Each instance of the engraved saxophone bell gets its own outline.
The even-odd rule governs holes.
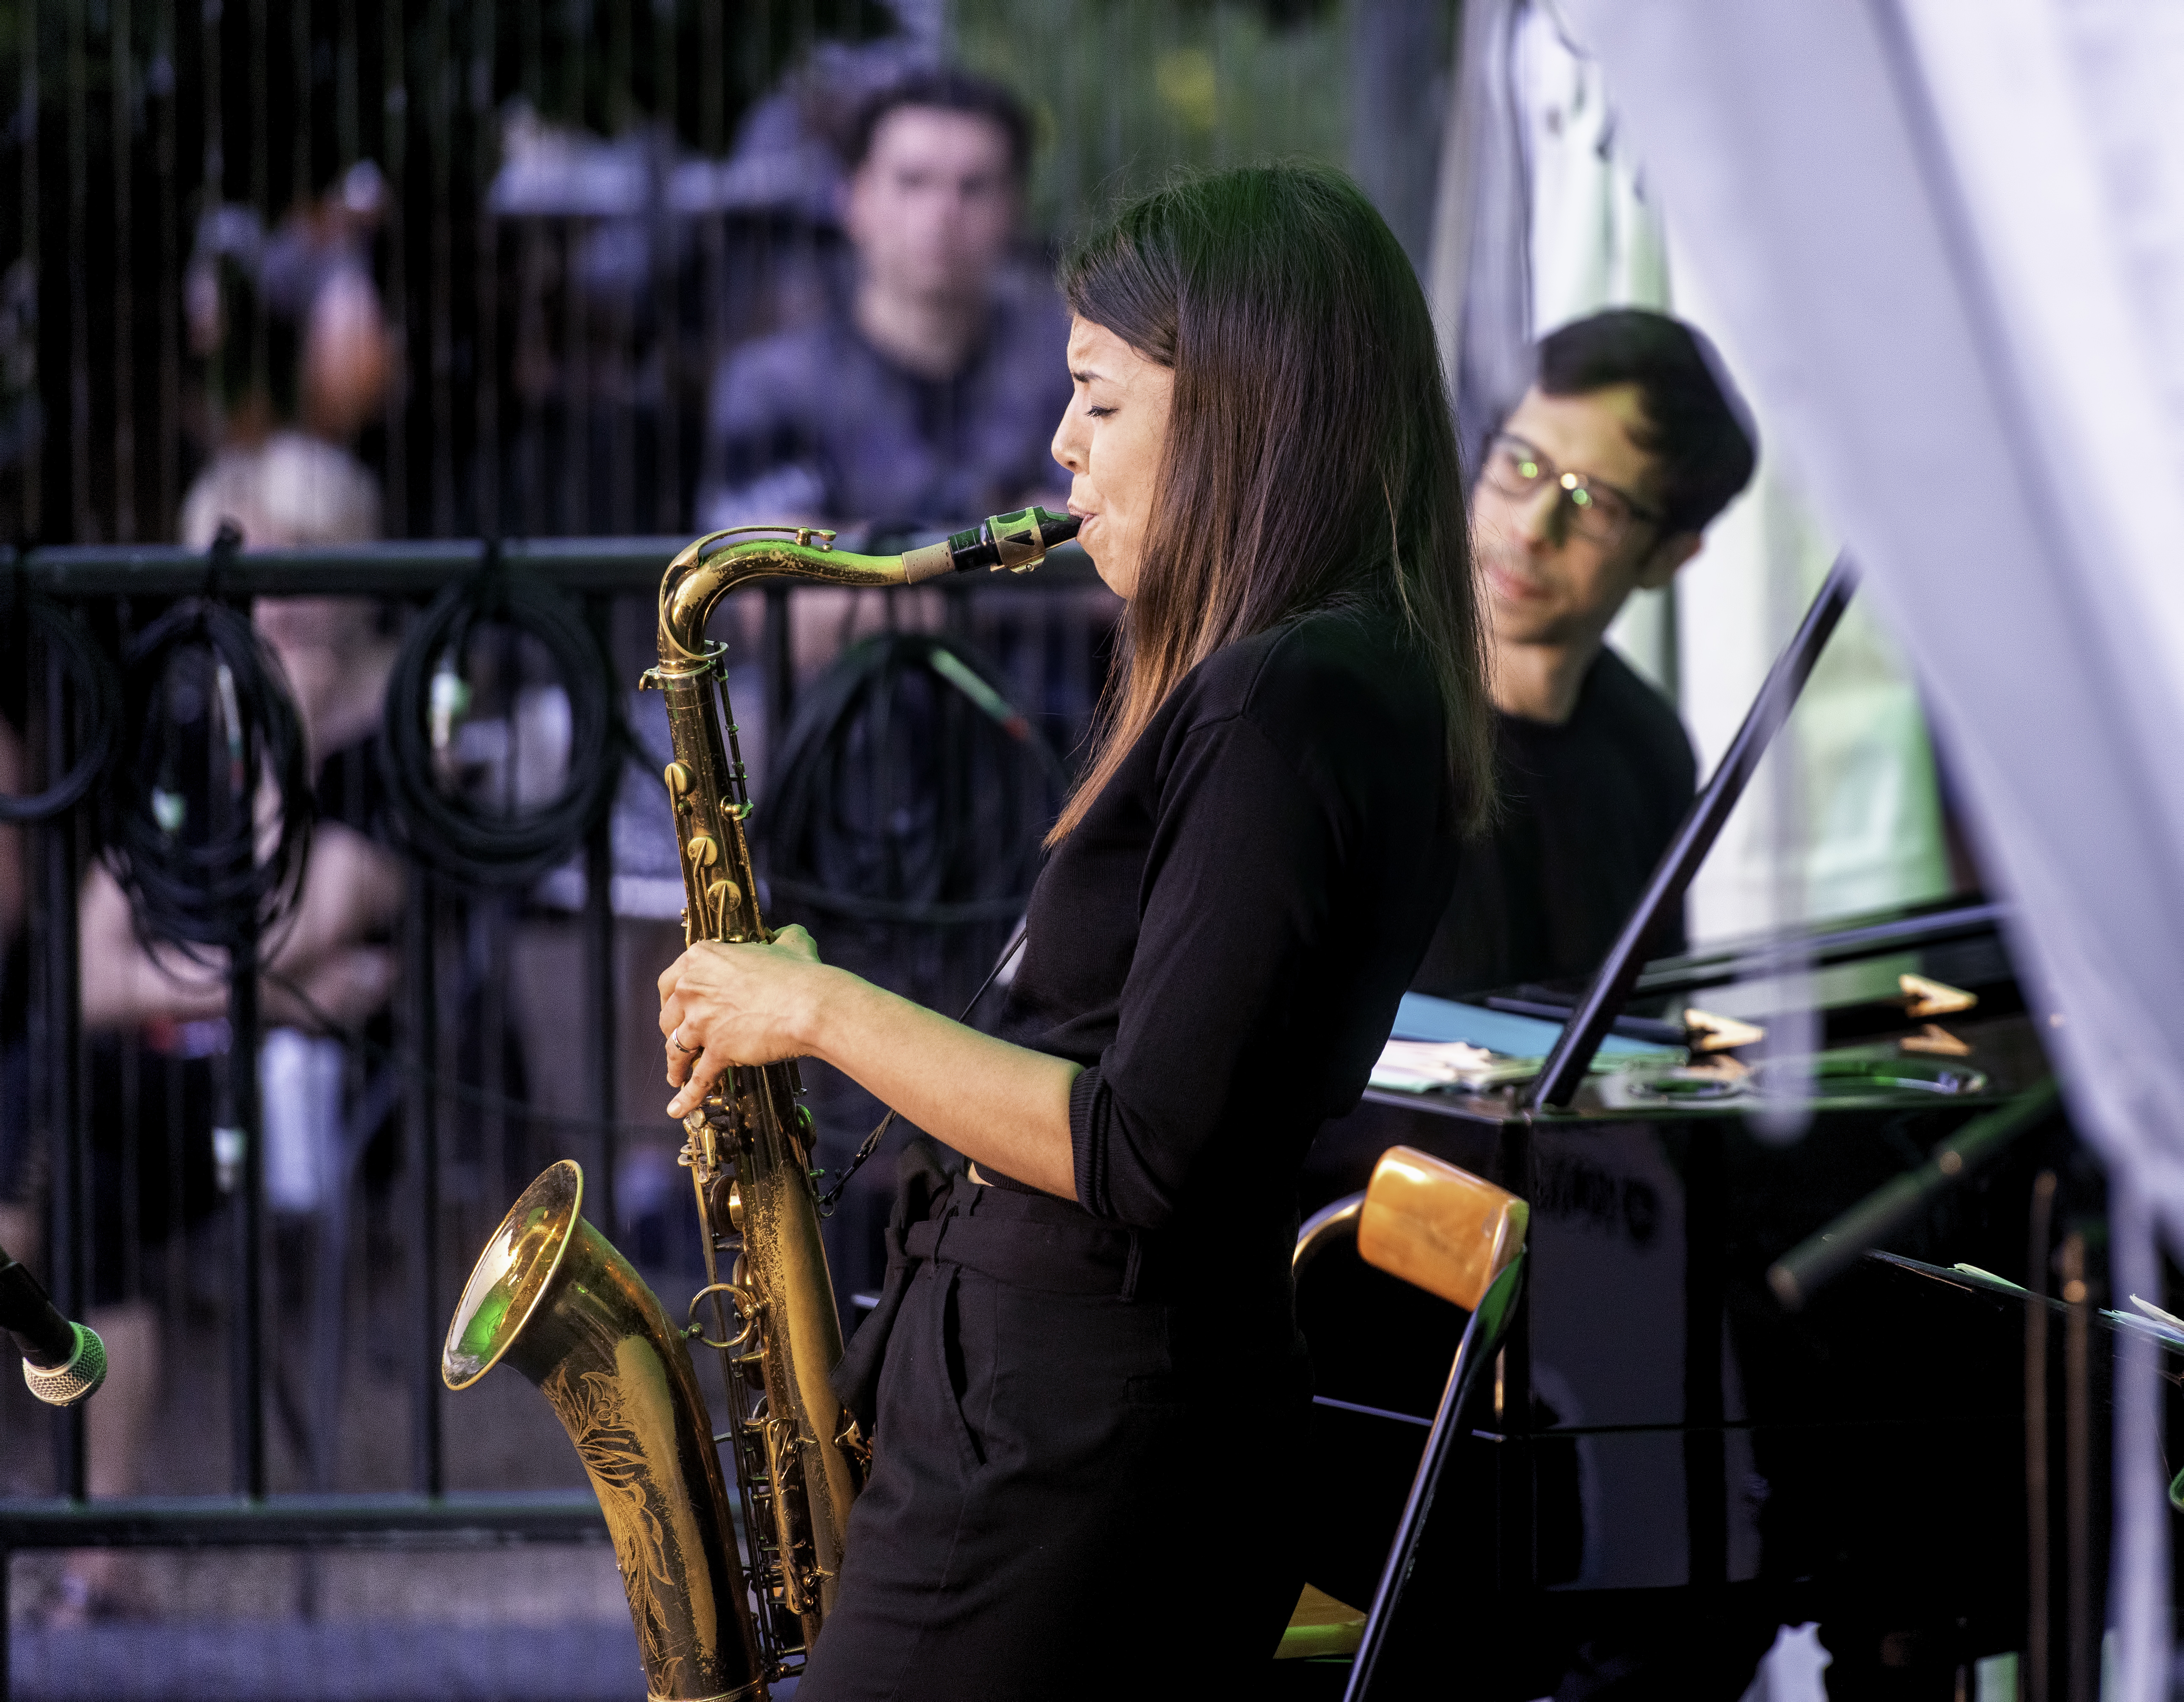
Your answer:
[[[730,1520],[727,1489],[687,1346],[652,1292],[621,1255],[582,1215],[583,1175],[573,1160],[553,1164],[521,1195],[481,1255],[456,1310],[443,1348],[442,1375],[450,1390],[463,1391],[504,1360],[543,1392],[571,1437],[604,1514],[627,1596],[653,1702],[708,1702],[763,1694],[759,1659]]]

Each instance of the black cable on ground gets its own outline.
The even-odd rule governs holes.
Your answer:
[[[77,724],[74,733],[77,755],[69,770],[39,793],[26,795],[0,794],[0,823],[26,823],[44,820],[69,810],[86,797],[112,756],[120,706],[120,689],[112,662],[74,611],[47,597],[12,585],[0,602],[0,633],[8,635],[4,648],[0,648],[0,667],[26,669],[28,641],[33,633],[44,641],[49,667],[58,666],[73,683]]]
[[[184,599],[131,641],[124,656],[122,739],[109,795],[105,856],[131,901],[141,935],[181,946],[226,948],[273,935],[300,900],[315,810],[304,729],[283,672],[246,616],[206,595]],[[276,812],[270,820],[260,814],[265,789],[270,784]]]
[[[395,663],[386,695],[380,758],[395,811],[410,847],[441,872],[471,885],[523,885],[572,853],[611,804],[619,777],[623,744],[616,689],[600,641],[571,600],[546,584],[505,571],[493,549],[482,569],[443,590],[409,633]],[[443,789],[439,778],[457,716],[443,681],[461,683],[470,645],[481,629],[510,629],[534,639],[548,655],[569,701],[571,734],[566,776],[559,795],[543,807],[510,816],[484,811]]]

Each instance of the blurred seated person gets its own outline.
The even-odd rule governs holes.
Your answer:
[[[1465,849],[1453,898],[1412,985],[1441,997],[1589,974],[1612,946],[1695,796],[1696,759],[1675,708],[1606,644],[1605,634],[1634,590],[1663,589],[1702,547],[1705,528],[1749,480],[1756,460],[1756,431],[1711,345],[1690,327],[1657,312],[1621,308],[1563,326],[1538,344],[1536,379],[1487,445],[1470,502],[1474,553],[1489,619],[1502,812],[1493,829]],[[1648,955],[1674,954],[1685,946],[1681,911],[1666,918]]]
[[[386,405],[397,354],[370,270],[369,240],[384,210],[385,183],[373,165],[361,161],[323,196],[302,204],[261,241],[248,209],[221,207],[202,220],[185,285],[192,350],[205,359],[219,444],[185,496],[178,522],[182,544],[208,550],[224,521],[238,527],[245,550],[376,542],[382,533],[379,484],[350,446]],[[392,957],[379,942],[400,902],[400,863],[372,839],[382,799],[370,749],[398,645],[375,600],[354,595],[259,598],[253,620],[283,669],[304,726],[319,804],[311,861],[298,918],[267,965],[278,979],[266,989],[271,1021],[309,1023],[289,982],[337,1020],[353,1024],[380,1007],[391,985]],[[85,1018],[93,1028],[197,1015],[219,978],[161,955],[102,950],[97,970],[86,945]],[[117,947],[127,918],[120,893],[99,871],[85,892],[85,934]]]
[[[360,161],[321,198],[304,203],[265,237],[248,209],[220,206],[203,218],[184,283],[192,349],[204,360],[215,444],[212,460],[189,486],[179,516],[180,541],[193,549],[209,549],[224,521],[235,523],[247,550],[373,542],[382,535],[382,502],[376,478],[352,452],[354,438],[386,405],[398,353],[370,270],[370,237],[383,214],[386,186],[374,166]],[[365,747],[375,728],[398,646],[370,598],[305,596],[259,600],[253,619],[284,667],[307,731],[315,774],[333,768],[326,817],[354,827],[369,811],[361,792],[371,769]]]
[[[223,518],[233,518],[254,548],[357,542],[381,535],[378,483],[349,447],[384,405],[394,377],[396,349],[370,268],[370,239],[384,210],[385,184],[374,166],[361,162],[323,197],[302,204],[268,237],[250,209],[222,204],[202,217],[184,281],[190,351],[203,361],[214,456],[186,493],[180,518],[181,541],[199,548],[209,544]]]
[[[772,522],[875,524],[889,528],[950,527],[1042,499],[1058,507],[1063,490],[1047,452],[1052,422],[1067,404],[1067,318],[1045,279],[1011,264],[1029,158],[1028,120],[1014,98],[999,86],[945,70],[916,74],[866,100],[850,129],[840,218],[854,256],[854,280],[817,321],[748,343],[726,359],[712,383],[698,519],[705,529]]]
[[[224,1035],[226,989],[217,971],[167,949],[148,952],[133,935],[125,896],[101,865],[84,881],[80,921],[81,1002],[90,1067],[86,1074],[91,1136],[89,1290],[76,1298],[108,1348],[109,1372],[102,1392],[85,1407],[87,1491],[99,1499],[142,1493],[164,1384],[164,1332],[154,1298],[163,1260],[143,1256],[209,1216],[219,1204],[212,1149],[214,1035]],[[26,927],[30,873],[24,829],[0,825],[0,1245],[47,1278],[44,1197],[53,1158],[31,1113],[34,1060],[29,1046],[30,953]],[[389,920],[400,889],[351,836],[336,834],[315,845],[302,910],[267,967],[306,988],[314,1003],[354,1022],[383,1002],[393,976],[384,951],[360,943]],[[137,1612],[143,1595],[127,1550],[74,1550],[46,1599],[31,1604],[34,1616],[55,1628]],[[14,728],[0,712],[0,791],[25,791],[35,771]],[[308,1021],[295,999],[269,979],[265,1004],[270,1021]],[[124,1056],[123,1031],[133,1040],[134,1054]],[[133,1064],[134,1093],[121,1085]]]
[[[215,453],[187,492],[178,523],[182,543],[204,550],[225,519],[237,524],[246,549],[367,542],[381,534],[377,483],[348,445],[385,400],[393,351],[369,270],[365,238],[377,208],[377,175],[362,167],[265,237],[246,209],[217,208],[203,220],[185,282],[192,351],[204,360]],[[87,1483],[94,1498],[140,1493],[164,1378],[155,1295],[131,1281],[130,1269],[156,1275],[159,1262],[133,1256],[211,1216],[223,1199],[211,1139],[216,1078],[227,1049],[225,963],[139,939],[125,893],[102,863],[84,878],[78,919],[92,1155],[88,1317],[109,1343],[110,1376],[87,1412]],[[386,1007],[396,968],[388,939],[403,898],[401,863],[373,837],[380,787],[370,747],[398,646],[370,598],[261,598],[253,618],[287,675],[304,723],[319,816],[298,912],[268,947],[261,993],[267,1030],[259,1067],[269,1204],[294,1216],[338,1186],[344,1047],[326,1025],[360,1026]],[[122,1550],[73,1554],[42,1616],[56,1626],[130,1611],[136,1597]],[[40,1249],[37,1165],[18,1131],[0,1144],[0,1223],[11,1253],[31,1261]],[[0,900],[14,889],[20,848],[0,843]],[[0,740],[0,785],[20,753]],[[134,1062],[134,1097],[120,1085]]]

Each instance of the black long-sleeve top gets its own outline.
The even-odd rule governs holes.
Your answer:
[[[1448,998],[1527,983],[1590,975],[1617,938],[1692,802],[1696,787],[1696,764],[1688,737],[1672,706],[1611,650],[1603,650],[1590,667],[1570,720],[1556,726],[1501,713],[1496,716],[1502,810],[1493,832],[1464,848],[1454,895],[1412,984],[1418,991]],[[1679,905],[1664,915],[1646,955],[1669,955],[1685,950],[1684,916]]]
[[[1321,1124],[1354,1107],[1448,897],[1458,848],[1444,753],[1443,713],[1429,669],[1391,613],[1370,607],[1315,613],[1221,650],[1180,682],[1081,822],[1050,856],[1031,896],[1028,946],[998,1031],[1007,1040],[1084,1064],[1070,1102],[1078,1203],[1093,1218],[1150,1231],[1233,1280],[1238,1258],[1281,1282],[1302,1155]]]

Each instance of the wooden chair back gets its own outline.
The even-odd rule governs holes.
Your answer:
[[[1475,1312],[1491,1284],[1522,1249],[1529,1220],[1527,1203],[1502,1188],[1418,1149],[1396,1146],[1384,1152],[1371,1176],[1357,1221],[1357,1254],[1369,1264],[1468,1310]]]

